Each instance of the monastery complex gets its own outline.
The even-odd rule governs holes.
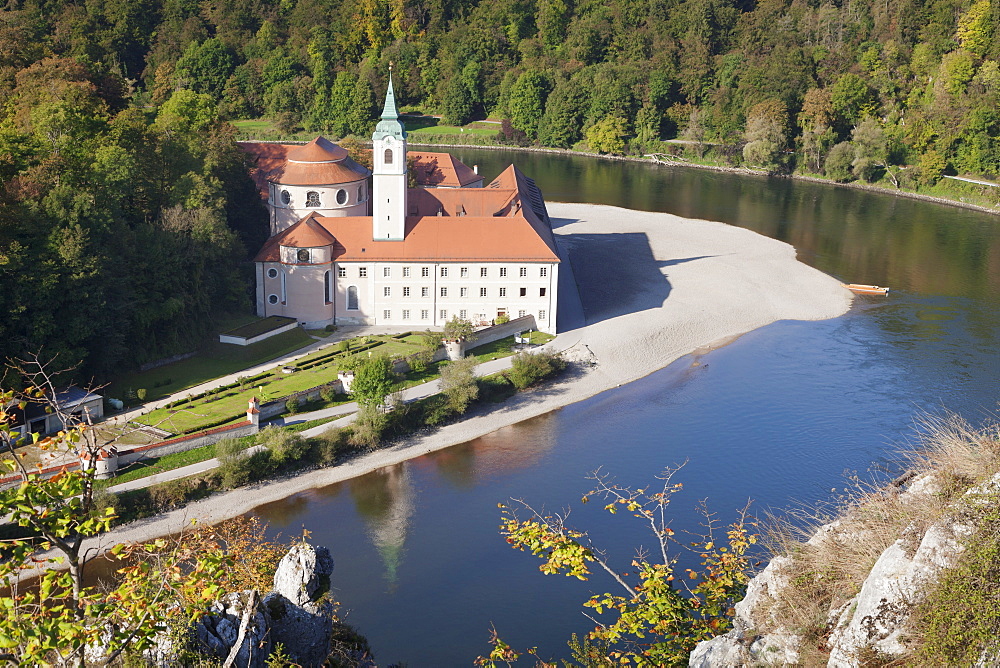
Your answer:
[[[353,161],[345,150],[321,136],[304,145],[251,143],[241,145],[256,158],[255,178],[268,206],[271,235],[255,258],[257,315],[292,317],[309,327],[333,325],[384,325],[419,328],[440,327],[455,316],[485,327],[500,317],[534,316],[537,329],[555,334],[559,259],[543,197],[534,182],[512,165],[485,186],[483,177],[447,153],[408,152],[405,130],[399,116],[390,79],[382,114],[373,134],[373,171]],[[409,188],[408,158],[418,185]]]

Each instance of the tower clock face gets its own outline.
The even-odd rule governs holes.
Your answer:
[[[309,262],[310,258],[310,253],[308,249],[302,249],[297,252],[297,258],[299,262]]]

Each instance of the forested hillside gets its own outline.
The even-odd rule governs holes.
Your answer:
[[[7,316],[0,321],[0,355],[43,347],[85,360],[85,369],[104,374],[182,348],[207,331],[212,310],[248,308],[248,275],[240,267],[266,232],[227,119],[268,117],[287,130],[298,127],[335,136],[368,135],[392,61],[398,101],[458,124],[488,116],[504,120],[507,140],[618,153],[665,150],[662,139],[679,138],[694,157],[710,149],[730,163],[911,186],[934,183],[944,171],[992,176],[1000,170],[1000,0],[746,1],[734,0],[455,0],[9,0],[0,14],[0,286]]]

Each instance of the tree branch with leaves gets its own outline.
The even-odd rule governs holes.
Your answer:
[[[744,597],[750,563],[746,552],[758,540],[746,508],[740,511],[736,520],[723,529],[715,515],[702,505],[703,533],[685,546],[675,536],[667,506],[683,486],[671,480],[681,467],[664,470],[656,485],[634,488],[621,485],[599,470],[589,476],[594,488],[582,498],[583,503],[600,498],[608,514],[628,514],[646,526],[655,540],[655,552],[638,550],[628,569],[614,567],[606,552],[594,545],[589,535],[568,525],[569,511],[554,515],[538,511],[520,499],[509,505],[501,503],[501,533],[512,547],[541,558],[540,571],[589,580],[596,568],[606,573],[618,587],[607,593],[595,593],[582,604],[597,616],[585,613],[596,625],[583,639],[570,642],[576,659],[587,663],[598,648],[603,657],[618,665],[686,665],[690,651],[699,642],[731,629],[734,603]],[[677,573],[678,558],[674,548],[690,549],[700,560],[700,568],[685,568],[682,576]],[[504,650],[479,659],[479,665],[494,666],[517,653],[504,644]],[[495,638],[494,648],[501,647],[499,638]]]

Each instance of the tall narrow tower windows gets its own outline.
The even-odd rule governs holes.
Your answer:
[[[387,148],[384,152],[384,165],[393,165],[393,153],[392,149]]]

